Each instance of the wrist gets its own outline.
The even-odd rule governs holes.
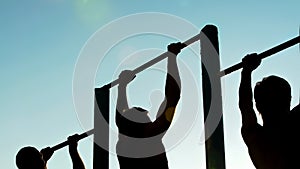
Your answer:
[[[171,56],[169,57],[168,58],[168,63],[176,63],[177,61],[177,57],[175,56]]]
[[[69,151],[69,153],[72,154],[79,152],[77,151],[77,147],[71,148],[70,146]]]
[[[176,59],[177,58],[177,54],[171,52],[169,52],[173,54],[169,55],[168,54],[168,59]]]
[[[122,88],[123,89],[127,87],[128,83],[119,83],[118,88]]]
[[[251,69],[243,68],[242,70],[242,74],[251,74],[253,70]]]

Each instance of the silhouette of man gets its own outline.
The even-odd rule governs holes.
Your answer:
[[[293,151],[300,150],[295,136],[296,126],[290,111],[291,95],[291,88],[288,82],[282,78],[274,75],[266,77],[262,81],[257,83],[254,89],[254,97],[257,109],[262,117],[263,125],[258,124],[256,115],[253,106],[252,98],[251,75],[253,71],[260,65],[261,61],[256,54],[251,54],[244,57],[242,61],[243,65],[243,69],[241,73],[241,79],[239,91],[239,106],[242,117],[242,127],[241,131],[243,139],[248,148],[249,155],[255,167],[259,169],[284,169],[299,168],[295,161],[299,160],[299,155],[294,155]]]
[[[152,123],[148,115],[148,111],[138,107],[129,108],[127,100],[126,89],[129,82],[133,80],[135,76],[132,71],[126,70],[119,75],[120,82],[118,88],[118,95],[116,113],[116,124],[119,130],[119,139],[117,145],[117,151],[119,164],[121,169],[151,169],[168,169],[168,163],[162,139],[164,135],[170,126],[174,115],[176,106],[180,98],[181,87],[181,83],[178,70],[176,56],[185,45],[181,43],[171,43],[168,47],[169,54],[167,64],[167,74],[165,88],[165,97],[160,107],[155,120]]]
[[[51,157],[54,152],[52,151],[50,147],[45,148],[43,149],[39,152],[36,148],[29,146],[25,147],[24,147],[19,150],[16,156],[16,164],[19,169],[47,169],[47,162]],[[73,165],[73,169],[85,169],[84,163],[82,161],[78,153],[77,148],[78,134],[76,134],[69,137],[68,136],[69,143],[70,141],[69,148],[69,152]]]

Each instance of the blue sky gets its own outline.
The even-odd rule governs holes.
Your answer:
[[[0,144],[2,152],[0,156],[1,168],[15,168],[15,155],[20,148],[26,145],[32,145],[40,149],[46,146],[52,146],[64,140],[70,135],[85,131],[81,124],[74,106],[72,89],[75,66],[78,58],[84,46],[96,31],[111,22],[121,17],[138,13],[149,12],[165,13],[182,18],[191,23],[200,30],[205,24],[215,24],[219,30],[219,38],[222,69],[240,61],[245,54],[255,52],[259,53],[271,47],[299,35],[299,12],[300,2],[295,0],[281,2],[267,1],[252,1],[244,2],[231,0],[226,2],[177,0],[169,1],[140,1],[135,0],[126,2],[114,0],[37,0],[21,1],[11,0],[9,1],[1,1],[0,14],[1,25],[0,30],[1,43],[0,58],[0,75],[1,79],[0,90],[1,94],[0,99],[0,121],[2,137]],[[240,135],[241,122],[237,104],[237,94],[240,75],[238,71],[222,79],[226,160],[227,168],[234,169],[244,168],[249,169],[254,168],[248,156],[246,148]],[[300,86],[298,62],[300,61],[299,47],[296,46],[277,54],[263,61],[261,67],[254,72],[253,83],[270,74],[275,74],[286,78],[292,86],[292,106],[296,105],[299,100]],[[204,150],[204,145],[199,144],[201,126],[202,112],[198,112],[196,123],[186,138],[176,147],[169,152],[170,168],[203,168],[205,163]],[[175,39],[158,36],[144,35],[144,36],[123,41],[111,51],[110,55],[124,51],[128,54],[145,49],[155,48],[157,53],[165,50],[167,45]],[[71,162],[66,148],[55,152],[47,168],[71,168]],[[92,168],[92,143],[90,139],[80,141],[79,150],[87,168]],[[95,81],[95,86],[100,86],[108,82],[113,77],[100,78],[102,73],[117,76],[115,72],[100,66]],[[158,77],[162,74],[150,70],[138,77],[140,81],[136,86],[147,80],[158,81],[153,77]],[[197,65],[186,59],[192,52],[188,50],[182,53],[180,59],[188,64],[196,75],[194,69]],[[133,96],[133,100],[138,100],[137,104],[143,104],[148,108],[153,105],[146,100],[139,100],[140,95]],[[107,67],[114,67],[119,64],[122,58],[118,58],[108,63]],[[112,152],[111,159],[112,169],[117,168],[117,160]],[[120,30],[130,28],[130,25],[124,25]],[[163,85],[163,81],[153,86],[157,87]],[[133,67],[139,66],[133,62]],[[183,41],[190,37],[183,37]],[[185,110],[182,105],[180,109]]]

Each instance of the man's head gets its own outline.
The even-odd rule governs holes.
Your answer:
[[[264,120],[267,118],[269,119],[274,118],[281,117],[287,115],[286,112],[290,111],[291,93],[291,88],[288,82],[284,79],[280,77],[271,75],[265,78],[260,82],[257,83],[254,89],[254,96],[256,104],[257,110],[261,113]]]
[[[19,169],[46,169],[45,160],[44,162],[42,154],[35,148],[30,146],[28,146],[20,149],[16,156],[16,164]]]

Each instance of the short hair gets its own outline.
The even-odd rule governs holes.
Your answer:
[[[272,75],[265,78],[260,82],[257,83],[254,89],[254,98],[257,103],[263,103],[261,104],[267,103],[271,103],[289,104],[291,99],[291,88],[289,84],[286,80],[282,78],[277,76]]]
[[[29,169],[33,167],[33,166],[37,166],[41,168],[44,168],[44,163],[41,156],[43,155],[35,148],[30,146],[28,146],[20,149],[16,156],[16,164],[19,169]]]

